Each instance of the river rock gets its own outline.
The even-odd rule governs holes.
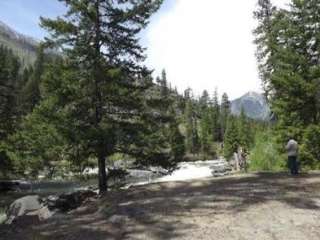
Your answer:
[[[27,221],[27,223],[30,219],[32,223],[36,219],[40,221],[41,221],[45,220],[49,218],[53,215],[48,208],[49,207],[44,206],[39,196],[35,195],[31,196],[27,196],[20,198],[16,200],[12,203],[7,211],[6,215],[8,216],[6,222],[4,223],[9,224],[13,223],[11,222]]]
[[[166,175],[170,172],[168,170],[161,167],[158,167],[152,166],[148,169],[151,169],[149,170],[156,174],[162,175]]]
[[[77,208],[81,206],[82,203],[91,198],[97,197],[97,193],[91,190],[80,190],[75,192],[67,193],[57,196],[50,196],[46,199],[46,203],[50,210],[57,209],[63,212],[66,212]]]

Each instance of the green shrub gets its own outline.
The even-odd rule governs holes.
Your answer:
[[[255,137],[255,143],[253,148],[251,149],[249,157],[249,170],[254,171],[277,171],[284,170],[286,165],[286,158],[285,154],[280,153],[278,144],[276,142],[275,138],[270,129],[262,132],[258,132]]]
[[[311,126],[307,127],[304,133],[302,145],[300,149],[300,155],[301,167],[302,167],[307,170],[311,170],[318,169],[320,168],[320,126],[314,125],[309,125]]]

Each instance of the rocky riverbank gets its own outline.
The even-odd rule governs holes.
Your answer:
[[[66,212],[79,207],[88,199],[96,196],[98,191],[88,190],[88,186],[93,182],[87,184],[87,186],[82,186],[75,182],[29,182],[17,180],[13,181],[2,181],[3,190],[13,190],[16,192],[8,192],[6,197],[0,198],[1,207],[6,209],[7,223],[12,223],[18,217],[30,218],[36,216],[40,220],[44,220],[52,216],[57,211]],[[133,186],[164,182],[169,182],[191,180],[212,177],[219,177],[227,175],[231,173],[231,166],[223,159],[218,160],[187,162],[179,163],[177,167],[171,172],[164,169],[155,167],[147,169],[130,169],[126,170],[118,169],[108,169],[109,177],[109,181],[113,180],[112,184],[121,183],[120,185],[125,186],[121,189],[126,189]],[[2,223],[5,221],[5,217],[3,213],[0,217]],[[11,204],[9,197],[12,193],[11,201],[18,199]]]

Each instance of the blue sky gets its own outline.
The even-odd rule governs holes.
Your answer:
[[[45,31],[40,28],[39,23],[39,16],[53,18],[60,15],[65,13],[65,5],[57,0],[0,0],[0,20],[2,21],[19,32],[33,37],[37,39],[41,39],[46,35]],[[162,13],[168,11],[174,4],[174,0],[166,0],[158,13],[154,17],[153,15],[152,21],[156,21],[160,17]]]
[[[42,39],[45,33],[39,26],[39,16],[50,17],[55,17],[59,15],[64,13],[65,10],[63,4],[55,0],[0,0],[0,20],[4,22],[8,25],[14,29],[19,32],[30,36],[38,39]]]

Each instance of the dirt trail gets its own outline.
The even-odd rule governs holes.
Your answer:
[[[320,239],[320,173],[314,173],[297,177],[292,177],[285,174],[252,174],[214,179],[207,179],[185,182],[160,183],[144,186],[135,187],[124,191],[111,193],[99,200],[89,203],[83,207],[67,215],[58,215],[46,222],[38,225],[16,229],[14,233],[0,226],[0,239],[73,240],[138,239],[230,239],[263,239],[267,240],[276,239],[316,239]]]

